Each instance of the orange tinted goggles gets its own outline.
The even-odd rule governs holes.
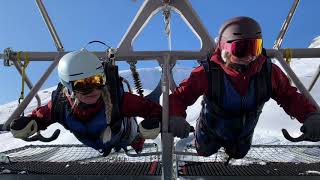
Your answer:
[[[249,55],[257,56],[261,54],[263,46],[262,45],[262,39],[240,39],[242,40],[237,40],[229,42],[224,43],[223,48],[224,49],[229,52],[233,55],[240,58],[243,57],[245,57]]]
[[[105,84],[105,82],[106,80],[104,75],[102,74],[97,74],[99,75],[92,76],[84,79],[78,80],[73,81],[72,85],[73,87],[73,91],[83,93],[88,93],[86,92],[91,91],[98,88],[102,88]]]

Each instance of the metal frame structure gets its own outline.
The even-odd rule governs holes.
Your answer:
[[[202,24],[200,19],[192,7],[188,0],[173,0],[169,1],[153,0],[145,0],[127,31],[118,46],[115,56],[115,60],[133,62],[131,61],[157,60],[162,68],[161,84],[161,88],[163,95],[163,101],[162,125],[163,129],[162,136],[162,154],[163,160],[162,179],[173,179],[177,173],[173,167],[174,161],[173,153],[180,154],[174,151],[173,142],[173,135],[168,131],[169,109],[169,90],[175,88],[171,70],[174,65],[176,60],[202,60],[207,58],[207,53],[215,47],[214,43],[208,32]],[[152,16],[161,10],[165,4],[180,15],[185,21],[199,39],[201,43],[201,49],[197,51],[133,51],[132,44],[135,39]],[[5,131],[8,127],[11,121],[21,115],[24,110],[41,87],[58,63],[61,57],[65,54],[64,49],[57,33],[41,0],[35,0],[38,6],[57,49],[57,52],[27,52],[31,61],[53,61],[53,62],[35,85],[6,122],[3,127]],[[277,58],[281,65],[295,84],[301,93],[303,93],[319,110],[319,106],[292,70],[283,59],[284,53],[284,49],[266,49],[267,55],[271,58]],[[320,48],[315,48],[311,49],[292,49],[292,58],[307,58],[320,57]],[[15,62],[17,60],[11,51],[8,55],[0,54],[0,58],[6,61],[11,61]],[[96,52],[97,56],[102,58],[106,56],[106,52]]]

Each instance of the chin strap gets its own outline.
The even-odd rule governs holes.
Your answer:
[[[230,65],[229,66],[237,70],[238,71],[243,73],[244,72],[248,69],[249,65],[245,65],[241,64],[230,63]]]

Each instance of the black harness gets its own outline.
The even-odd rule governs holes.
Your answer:
[[[113,106],[112,110],[111,121],[109,125],[113,133],[117,133],[120,131],[123,119],[124,118],[121,113],[122,97],[124,90],[122,82],[122,77],[119,76],[118,71],[118,67],[108,63],[104,63],[104,69],[106,77],[106,82],[108,86]],[[52,107],[51,116],[54,121],[59,123],[63,125],[66,129],[70,130],[65,123],[65,113],[72,113],[71,106],[67,98],[64,94],[63,90],[64,86],[59,82],[57,89],[52,92]],[[87,138],[93,141],[99,137],[99,135],[95,136],[88,134],[82,134],[73,131],[72,133],[78,138]],[[124,137],[125,137],[127,133],[124,133]],[[110,149],[105,151],[111,151]]]

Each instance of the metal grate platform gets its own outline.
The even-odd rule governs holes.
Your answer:
[[[45,174],[48,175],[109,175],[113,175],[136,176],[159,176],[161,172],[161,165],[157,162],[96,162],[82,163],[76,162],[20,162],[16,163],[2,164],[0,166],[2,170],[7,169],[7,173],[10,174],[41,175]]]
[[[205,162],[186,162],[179,172],[179,176],[320,176],[320,163],[313,163],[309,164],[305,163],[268,163],[264,165],[258,164],[252,164],[244,166],[230,165],[227,166],[220,162],[215,163]]]
[[[61,180],[72,180],[69,178],[82,179],[91,179],[93,175],[97,179],[161,179],[161,156],[132,157],[126,156],[123,152],[113,153],[107,157],[102,157],[99,152],[91,148],[80,145],[32,145],[3,152],[10,159],[10,163],[0,163],[0,179],[13,178],[18,179],[28,177],[35,179],[47,179],[52,176],[53,179],[59,178]],[[210,157],[204,157],[196,156],[192,153],[184,155],[177,155],[178,173],[180,179],[207,179],[216,178],[214,179],[237,177],[238,180],[241,177],[245,179],[249,177],[255,180],[261,179],[266,179],[271,176],[274,179],[298,179],[303,177],[308,179],[319,178],[320,174],[320,150],[319,146],[294,145],[254,145],[244,159],[238,160],[232,160],[228,166],[224,166],[225,158],[225,154],[222,150]],[[149,143],[144,150],[144,152],[156,152],[158,148]],[[185,152],[194,152],[194,148],[188,147]]]

